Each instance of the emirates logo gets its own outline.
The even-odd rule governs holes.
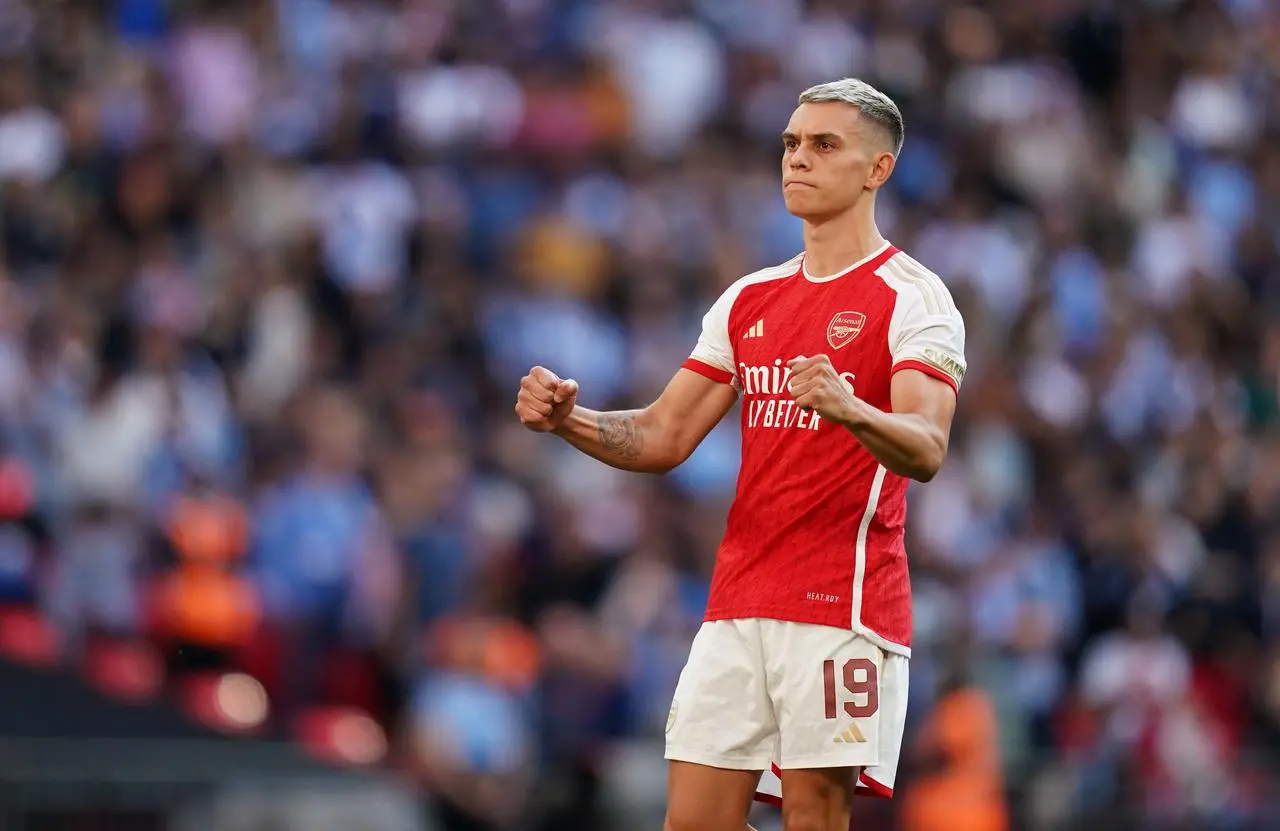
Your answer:
[[[837,313],[830,323],[827,330],[827,339],[832,348],[837,350],[845,346],[857,337],[864,327],[866,319],[864,314],[852,311],[846,311]]]

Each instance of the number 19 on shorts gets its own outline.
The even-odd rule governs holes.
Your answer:
[[[837,720],[842,697],[844,713],[855,719],[867,718],[875,714],[879,706],[879,690],[877,668],[874,662],[865,658],[855,658],[844,661],[839,671],[840,681],[837,685],[837,662],[831,659],[825,660],[823,665],[825,698],[825,714],[827,719]],[[836,687],[843,687],[843,692]]]

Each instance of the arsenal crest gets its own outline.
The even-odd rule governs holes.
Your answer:
[[[837,313],[828,326],[827,339],[833,349],[840,349],[852,341],[863,329],[866,319],[864,314],[852,311],[846,311]]]

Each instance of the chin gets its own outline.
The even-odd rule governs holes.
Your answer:
[[[800,216],[813,211],[812,200],[804,198],[806,194],[795,192],[791,193],[784,191],[784,203],[789,212],[796,216]]]
[[[816,205],[808,203],[804,200],[797,200],[789,199],[784,202],[789,213],[796,217],[806,221],[819,219],[829,213],[822,210]]]
[[[857,203],[833,199],[826,195],[807,191],[800,191],[784,195],[784,203],[789,213],[803,220],[813,223],[818,223],[846,213]]]

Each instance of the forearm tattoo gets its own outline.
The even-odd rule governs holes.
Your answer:
[[[599,440],[607,450],[629,460],[635,460],[641,455],[643,448],[643,435],[637,427],[633,415],[603,413],[598,416],[597,423]]]

